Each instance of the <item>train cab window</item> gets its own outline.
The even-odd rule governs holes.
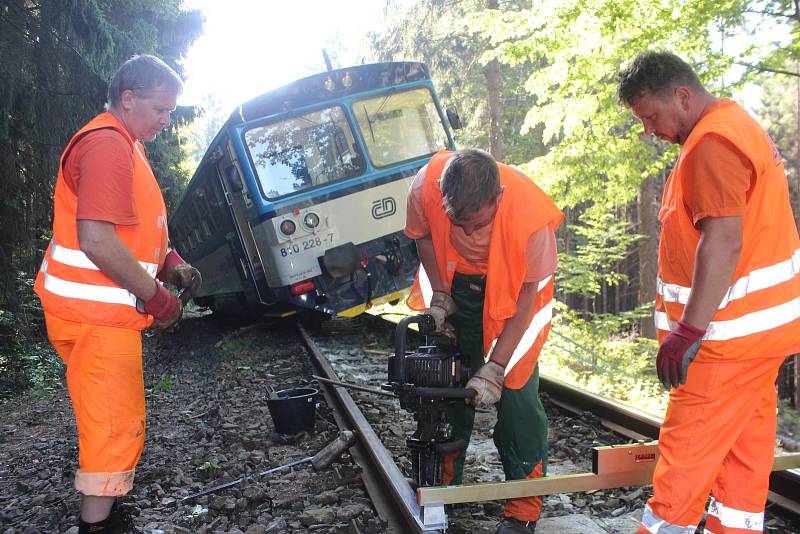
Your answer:
[[[363,158],[359,157],[354,136],[341,107],[333,106],[281,121],[258,126],[245,131],[244,138],[264,194],[268,198],[273,199],[332,182],[357,176],[364,171]]]
[[[400,92],[396,92],[353,102],[353,110],[370,158],[375,166],[382,167],[414,158],[431,154],[448,147],[448,140],[445,127],[442,123],[431,93],[426,87]]]

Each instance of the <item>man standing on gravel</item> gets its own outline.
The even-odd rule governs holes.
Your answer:
[[[78,533],[137,533],[130,516],[116,505],[116,497],[127,494],[132,488],[134,472],[144,446],[145,418],[141,331],[152,326],[158,332],[172,329],[183,314],[181,303],[160,282],[187,288],[192,295],[201,287],[200,273],[167,248],[166,211],[162,196],[140,141],[151,141],[168,123],[183,85],[177,74],[157,57],[142,55],[129,59],[114,76],[109,85],[107,111],[95,117],[72,137],[61,156],[55,192],[53,236],[34,285],[43,305],[48,336],[66,365],[67,384],[74,410],[78,432],[80,469],[76,472],[75,487],[82,495]]]
[[[694,533],[711,493],[705,530],[716,534],[761,532],[776,432],[776,377],[784,356],[800,351],[800,243],[789,200],[787,178],[781,156],[767,134],[743,108],[729,99],[717,99],[707,92],[690,66],[671,52],[642,52],[619,76],[618,97],[643,122],[645,133],[681,146],[681,153],[666,184],[660,213],[661,229],[655,318],[660,344],[656,364],[659,379],[670,391],[669,407],[660,433],[660,455],[653,478],[654,494],[645,507],[639,533]]]
[[[547,458],[547,420],[539,396],[538,355],[548,335],[552,313],[553,275],[557,264],[555,231],[564,216],[553,203],[528,177],[506,165],[497,163],[488,153],[470,148],[455,153],[440,151],[419,172],[409,191],[405,234],[414,239],[431,288],[421,288],[419,275],[407,303],[411,307],[433,315],[439,332],[443,332],[451,320],[456,331],[458,347],[473,373],[466,387],[476,390],[475,405],[497,405],[498,415],[494,436],[507,480],[542,477],[545,473]],[[541,511],[540,497],[508,499],[497,534],[532,533]],[[449,414],[455,437],[469,443],[475,411],[474,405],[455,405]],[[444,484],[461,484],[466,445],[464,450],[446,455]]]

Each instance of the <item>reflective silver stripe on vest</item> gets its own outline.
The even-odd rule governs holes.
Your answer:
[[[93,285],[74,282],[64,280],[47,273],[47,262],[45,259],[42,264],[43,284],[45,289],[57,295],[69,298],[114,304],[121,304],[136,307],[136,297],[130,292],[122,288]]]
[[[85,253],[80,250],[70,249],[57,244],[51,240],[50,254],[51,259],[63,264],[75,267],[93,270],[100,270],[88,257]],[[146,270],[151,277],[155,278],[158,271],[158,264],[141,261],[137,262]]]
[[[546,305],[535,314],[529,326],[524,333],[513,353],[505,370],[506,376],[518,361],[530,350],[539,334],[550,322],[552,318],[553,304],[552,298]],[[552,277],[552,275],[538,283],[537,291],[541,291],[548,283]],[[485,358],[486,362],[490,357],[499,338],[495,338],[492,342],[490,349]]]
[[[651,534],[694,534],[697,528],[697,525],[682,526],[670,524],[665,520],[661,518],[653,512],[649,505],[645,505],[641,523]]]
[[[708,509],[708,515],[714,516],[718,518],[722,526],[731,528],[751,530],[761,533],[764,527],[764,512],[748,512],[728,507],[711,497]]]
[[[782,326],[800,318],[800,296],[788,302],[772,307],[747,314],[732,320],[718,321],[712,321],[707,328],[707,332],[702,339],[716,341],[724,341],[770,330]],[[654,313],[656,329],[669,331],[676,322],[669,320],[666,313],[658,311]]]
[[[719,309],[725,308],[729,302],[743,298],[753,292],[776,286],[790,280],[800,274],[800,248],[793,253],[791,258],[773,265],[755,270],[735,281],[729,288],[719,305]],[[666,302],[674,302],[686,305],[692,288],[664,282],[659,276],[657,280],[657,293]]]

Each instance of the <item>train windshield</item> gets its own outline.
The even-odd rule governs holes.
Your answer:
[[[364,172],[363,158],[359,157],[353,133],[340,106],[334,106],[275,123],[266,124],[248,130],[243,134],[265,196],[272,199],[294,193],[320,185],[356,176]]]
[[[371,161],[377,167],[381,167],[431,154],[448,147],[448,139],[445,127],[442,123],[431,93],[427,88],[419,88],[355,101],[353,105],[353,111]]]

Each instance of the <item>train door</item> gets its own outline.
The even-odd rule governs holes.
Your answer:
[[[242,274],[245,279],[245,283],[250,282],[254,286],[257,302],[251,302],[250,294],[245,292],[246,303],[247,307],[254,307],[259,304],[268,305],[274,304],[268,287],[262,260],[246,215],[246,188],[235,155],[229,145],[229,158],[220,158],[216,163],[215,168],[229,208],[238,238],[231,236],[241,253],[237,255],[241,264]]]

